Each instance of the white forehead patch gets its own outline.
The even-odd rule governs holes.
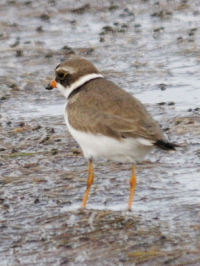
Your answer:
[[[75,69],[71,67],[69,67],[65,66],[67,67],[63,66],[62,67],[58,67],[56,70],[56,72],[59,71],[63,70],[64,71],[69,73],[72,74],[76,73],[76,70]]]

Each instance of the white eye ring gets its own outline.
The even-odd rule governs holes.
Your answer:
[[[59,80],[63,80],[66,76],[68,73],[62,72],[57,72],[56,75]]]

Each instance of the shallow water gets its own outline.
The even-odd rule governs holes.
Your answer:
[[[1,107],[0,142],[0,202],[2,209],[0,215],[1,238],[0,243],[0,255],[1,265],[142,265],[199,265],[200,233],[199,221],[200,217],[200,167],[199,114],[200,110],[199,69],[200,56],[199,52],[200,38],[199,28],[200,10],[198,1],[133,1],[96,1],[80,13],[74,9],[85,5],[86,1],[53,1],[28,1],[0,1],[0,76],[1,80],[0,101]],[[129,191],[130,165],[121,165],[104,161],[95,161],[95,180],[88,204],[88,209],[84,211],[79,208],[86,188],[87,165],[78,146],[67,131],[63,116],[65,101],[58,91],[46,91],[45,87],[54,77],[54,69],[59,62],[68,57],[71,52],[91,60],[105,76],[132,93],[146,105],[148,109],[159,122],[170,139],[183,146],[175,152],[153,151],[144,163],[137,166],[138,184],[132,212],[126,211]],[[61,49],[66,45],[72,48],[67,50]],[[106,32],[104,26],[113,27]]]

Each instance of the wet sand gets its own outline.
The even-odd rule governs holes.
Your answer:
[[[184,265],[199,266],[200,262],[200,165],[199,161],[200,153],[200,92],[199,88],[200,36],[199,30],[200,10],[198,1],[133,1],[96,1],[90,5],[87,1],[42,1],[0,1],[0,77],[1,81],[0,100],[1,113],[0,122],[0,226],[1,230],[0,245],[0,261],[2,266],[27,265],[96,265],[140,265],[145,266],[168,265],[179,266]],[[101,160],[95,162],[95,182],[92,188],[87,210],[80,209],[82,199],[86,188],[87,172],[87,164],[78,145],[68,133],[63,116],[64,104],[65,100],[58,91],[46,91],[45,87],[54,76],[54,68],[63,60],[67,59],[71,54],[79,55],[92,61],[102,72],[108,78],[132,93],[143,102],[151,113],[159,122],[171,141],[179,143],[182,147],[175,152],[153,151],[142,164],[137,165],[138,184],[132,212],[127,211],[131,166]]]

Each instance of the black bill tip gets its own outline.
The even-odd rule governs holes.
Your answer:
[[[52,90],[54,88],[50,85],[52,84],[50,83],[44,88],[47,90]]]

